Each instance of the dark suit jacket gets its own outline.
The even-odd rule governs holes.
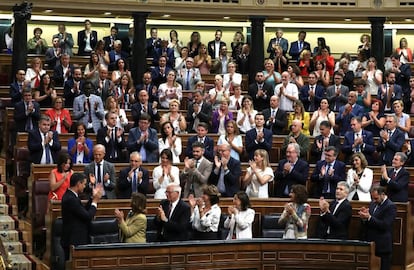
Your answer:
[[[377,150],[381,152],[381,159],[383,163],[389,166],[392,162],[393,156],[394,158],[395,153],[401,151],[401,148],[405,141],[405,136],[403,132],[396,128],[389,140],[389,141],[384,143],[382,139],[380,139],[377,149]]]
[[[134,127],[137,127],[139,122],[140,117],[142,112],[142,107],[140,102],[138,101],[131,106],[131,112],[134,123]],[[158,111],[158,109],[156,113],[152,110],[152,103],[150,102],[148,102],[147,108],[147,112],[151,117],[151,127],[155,129],[155,121],[159,121],[160,119],[160,117]]]
[[[263,114],[265,119],[265,126],[266,128],[271,130],[274,135],[279,135],[284,134],[284,130],[286,129],[287,125],[287,115],[285,111],[279,108],[277,110],[274,122],[270,122],[269,119],[271,115],[271,108],[267,108],[262,111]]]
[[[28,148],[30,152],[31,161],[36,164],[40,164],[43,153],[43,150],[42,137],[38,128],[29,131],[28,134]],[[54,163],[56,163],[61,146],[58,135],[57,131],[53,131],[53,143],[50,147],[50,149]]]
[[[11,99],[12,104],[15,104],[23,99],[23,97],[22,93],[23,89],[21,91],[19,85],[15,80],[14,82],[10,84],[10,88],[9,92]]]
[[[137,93],[136,95],[138,96],[139,91],[143,89],[146,89],[148,93],[149,99],[150,102],[157,101],[157,102],[159,101],[158,94],[157,90],[158,92],[157,86],[153,83],[151,82],[149,85],[139,84],[135,86],[136,92]],[[153,93],[153,89],[155,88],[155,93]],[[135,99],[138,100],[138,99],[139,98]]]
[[[185,201],[179,200],[172,214],[170,219],[166,222],[162,221],[157,218],[153,219],[158,232],[158,241],[183,241],[188,240],[189,234],[187,229],[189,226],[191,211],[189,206]],[[163,200],[160,204],[166,215],[168,212],[170,202],[167,200]]]
[[[315,95],[313,99],[309,101],[309,95],[310,87],[309,85],[305,85],[300,89],[299,93],[299,97],[303,104],[307,112],[313,112],[319,108],[320,102],[326,95],[325,94],[325,88],[321,85],[315,85],[314,87]]]
[[[215,40],[211,40],[213,41],[208,42],[208,47],[207,45],[208,50],[208,54],[210,55],[212,59],[215,59]],[[220,41],[220,46],[218,47],[222,48],[220,47],[226,46],[226,43],[222,41]]]
[[[289,173],[285,174],[283,170],[285,162],[289,162],[285,159],[279,161],[278,169],[275,172],[276,185],[275,190],[275,197],[285,198],[289,195],[284,193],[286,186],[289,193],[291,189],[291,186],[297,184],[306,185],[306,180],[307,182],[308,176],[309,166],[307,161],[300,159],[298,159],[293,168]]]
[[[347,131],[351,131],[350,124],[351,119],[355,116],[359,116],[362,117],[364,113],[364,109],[361,105],[355,104],[350,113],[344,116],[343,117],[343,113],[345,109],[345,105],[339,108],[339,112],[336,117],[336,124],[341,126],[340,127],[340,134],[338,135],[344,136]]]
[[[115,70],[117,68],[116,65],[116,54],[115,50],[111,50],[109,53],[110,62],[109,67],[108,65],[109,70]],[[121,50],[120,55],[122,59],[126,60],[128,57],[128,53]]]
[[[394,91],[392,95],[391,96],[390,103],[391,107],[391,111],[393,111],[393,107],[392,105],[394,101],[403,99],[402,98],[403,92],[401,86],[397,84],[394,84]],[[382,110],[384,110],[386,106],[387,102],[388,94],[386,90],[384,94],[382,89],[386,89],[386,85],[384,84],[383,84],[378,87],[377,99],[379,99],[381,100],[383,105]]]
[[[341,93],[338,97],[336,94],[336,86],[332,85],[327,88],[326,95],[327,98],[330,106],[331,111],[338,111],[340,107],[346,105],[349,91],[348,87],[342,84],[341,83],[340,88]]]
[[[394,203],[390,199],[386,199],[382,204],[377,206],[377,204],[372,201],[369,207],[369,212],[371,216],[370,220],[363,221],[364,228],[364,232],[363,240],[367,241],[371,241],[375,242],[375,250],[376,254],[381,253],[392,253],[393,235],[393,224],[396,214],[397,209]]]
[[[127,148],[129,152],[130,153],[134,151],[136,151],[140,152],[141,148],[141,147],[145,147],[146,157],[146,162],[152,163],[153,162],[157,162],[159,161],[158,156],[159,148],[158,141],[157,132],[155,129],[149,128],[148,131],[148,139],[142,143],[140,143],[136,142],[140,139],[141,135],[141,131],[140,130],[137,126],[136,128],[132,128],[129,132],[129,134],[127,144]]]
[[[395,74],[396,79],[395,82],[397,84],[401,86],[403,94],[404,94],[404,99],[405,101],[408,95],[408,101],[410,97],[410,89],[409,80],[411,76],[411,68],[409,64],[403,64],[399,67],[400,71],[400,72]]]
[[[109,178],[110,182],[108,183],[104,183],[104,189],[106,198],[111,199],[116,199],[115,188],[116,181],[115,168],[113,164],[107,161],[103,161],[103,168],[102,181],[104,180],[104,176],[109,173]],[[97,177],[95,174],[95,168],[96,164],[94,160],[92,162],[86,165],[84,169],[84,172],[87,178],[87,184],[85,188],[84,192],[81,197],[85,196],[86,194],[86,198],[89,198],[92,194],[92,189],[93,187],[90,182],[89,175],[91,174],[96,176],[96,182],[98,181]]]
[[[150,37],[146,39],[146,45],[147,57],[149,58],[154,57],[155,51],[156,48],[160,48],[161,46],[161,39],[159,39],[159,38],[155,40]]]
[[[159,66],[155,66],[157,67],[152,68],[151,73],[152,77],[152,81],[157,87],[161,84],[166,82],[167,75],[171,69],[170,67],[166,66],[164,74],[160,74],[160,70]]]
[[[110,51],[113,49],[113,45],[111,43],[111,36],[105,36],[103,39],[105,43],[105,50],[109,52]],[[112,40],[114,41],[119,39],[116,35]]]
[[[270,107],[270,99],[274,92],[274,89],[272,89],[271,85],[267,84],[268,83],[263,83],[262,89],[265,93],[266,94],[266,98],[260,97],[256,97],[259,87],[258,89],[258,85],[256,82],[249,85],[248,92],[249,94],[253,99],[254,108],[258,111],[261,111],[265,109]]]
[[[313,198],[318,198],[321,196],[332,199],[335,198],[335,194],[336,188],[338,182],[346,180],[346,165],[342,161],[336,160],[333,167],[334,171],[333,176],[328,175],[328,173],[321,177],[320,176],[322,166],[326,166],[327,162],[325,160],[321,160],[317,162],[317,163],[313,173],[311,177],[312,182],[316,183],[316,186],[313,192]],[[325,182],[329,182],[330,195],[322,194]]]
[[[275,52],[273,48],[273,44],[277,44],[276,43],[277,38],[274,38],[270,39],[267,49],[268,54],[269,52],[269,58],[274,59],[275,55]],[[288,40],[282,37],[279,41],[279,46],[282,47],[284,56],[287,53],[288,49]]]
[[[314,142],[311,149],[311,154],[315,161],[315,162],[321,159],[322,151],[322,149],[319,149],[317,146],[317,141],[322,142],[323,142],[324,137],[323,135],[319,135],[315,137]],[[341,147],[340,137],[334,134],[331,134],[329,138],[329,142],[328,146],[334,146],[338,151],[342,148]]]
[[[211,161],[215,160],[214,159],[214,140],[211,138],[207,136],[204,139],[204,144],[205,148],[204,157]],[[192,144],[198,140],[198,136],[197,135],[189,138],[188,139],[186,150],[186,157],[193,158],[193,152],[192,154],[193,147],[192,149]]]
[[[165,55],[166,53],[167,61],[167,66],[171,68],[174,68],[175,66],[175,61],[174,50],[171,48],[166,48]],[[162,49],[163,48],[156,48],[155,52],[154,53],[154,57],[152,62],[154,66],[157,66],[158,64],[159,59],[164,53]]]
[[[211,124],[212,114],[212,108],[211,104],[205,101],[204,101],[201,108],[200,113],[195,117],[199,119],[199,122],[203,122],[208,124],[210,128]],[[193,127],[195,119],[193,116],[194,111],[193,107],[193,103],[191,101],[188,106],[188,110],[187,112],[186,119],[189,124],[188,125],[188,132],[193,133],[197,132],[193,129]]]
[[[241,166],[240,161],[237,160],[233,158],[230,158],[227,165],[228,169],[228,171],[224,176],[224,182],[226,190],[224,193],[220,193],[222,197],[233,197],[236,192],[240,190],[239,181],[240,183],[241,170]],[[221,167],[220,169],[219,167],[218,174],[214,173],[216,168],[214,164],[211,174],[210,173],[209,184],[217,185],[219,180]]]
[[[63,86],[64,84],[64,80],[63,67],[60,65],[59,65],[54,68],[54,70],[53,79],[55,83],[55,86]],[[70,70],[70,75],[69,75],[67,80],[70,80],[72,77],[72,73],[74,69],[74,67],[71,63],[69,66]]]
[[[72,93],[72,90],[74,86],[74,81],[71,79],[70,79],[66,81],[64,85],[64,89],[65,107],[67,108],[71,108],[73,107],[74,99],[80,95],[84,94],[83,93],[84,80],[81,80],[79,86],[80,90],[79,93]]]
[[[90,51],[89,53],[85,52],[86,40],[85,41],[86,37],[85,30],[83,30],[78,32],[78,54],[79,56],[90,55]],[[97,33],[97,32],[93,30],[90,35],[90,45],[93,51],[95,48],[98,40]]]
[[[380,185],[382,186],[386,186],[387,188],[387,194],[390,200],[394,202],[408,202],[408,186],[410,178],[410,175],[408,171],[407,171],[403,166],[393,180],[392,178],[388,183],[387,179],[381,178]],[[393,178],[392,176],[394,172],[394,169],[389,169],[388,172],[388,177]]]
[[[372,159],[372,155],[375,151],[374,141],[372,133],[369,131],[362,130],[362,137],[364,144],[364,145],[360,147],[360,150],[365,156],[371,165],[373,161]],[[342,146],[342,151],[346,156],[346,162],[351,162],[350,159],[351,156],[354,152],[354,148],[353,150],[352,146],[354,143],[354,139],[355,135],[353,131],[348,131],[347,133],[346,131],[344,138],[344,142]]]
[[[63,196],[61,205],[62,209],[62,234],[61,243],[63,248],[65,252],[65,256],[68,260],[69,256],[69,249],[70,245],[81,245],[89,243],[89,227],[90,223],[94,217],[96,212],[96,208],[90,204],[93,201],[89,200],[86,206],[84,206],[81,201],[72,191],[68,189]]]
[[[289,55],[293,58],[291,59],[294,60],[299,61],[300,54],[304,49],[311,51],[311,48],[309,43],[305,41],[303,41],[302,48],[302,50],[299,50],[299,41],[293,41],[295,42],[291,42],[289,51]]]
[[[96,90],[94,94],[100,97],[101,97],[103,104],[105,104],[108,97],[113,95],[113,90],[114,86],[111,80],[109,79],[107,79],[103,80],[102,88],[100,88],[100,79],[99,79],[95,81],[95,85],[94,85]]]
[[[31,121],[33,129],[37,129],[40,116],[40,106],[37,102],[33,101],[32,104],[33,102],[34,111],[27,115],[26,114],[26,107],[24,101],[21,101],[15,104],[14,118],[16,128],[16,132],[25,132],[26,130],[26,125],[27,121]]]
[[[318,238],[331,239],[348,239],[348,228],[351,220],[352,214],[352,206],[346,198],[338,207],[334,214],[335,204],[335,200],[332,201],[329,208],[330,212],[320,216],[317,232]],[[327,232],[329,226],[329,235]]]
[[[104,159],[110,162],[124,162],[125,160],[122,152],[125,147],[126,147],[126,141],[125,143],[124,135],[121,136],[121,141],[118,141],[117,137],[114,142],[111,137],[107,143],[106,139],[108,128],[107,126],[106,126],[99,129],[97,135],[97,144],[101,144],[105,146],[106,151]],[[120,128],[116,127],[115,128],[115,135],[118,130]],[[115,151],[116,153],[116,158],[115,155]]]
[[[127,167],[127,168],[122,169],[119,174],[119,178],[117,184],[118,194],[117,198],[120,199],[129,199],[131,198],[132,190],[132,180],[128,180],[128,175],[131,169],[131,167]],[[142,171],[142,180],[141,184],[137,179],[137,191],[145,195],[146,195],[148,191],[149,181],[149,175],[148,170],[140,166],[137,170]]]
[[[268,152],[270,152],[272,147],[272,131],[268,129],[264,128],[263,127],[264,138],[263,142],[256,142],[257,133],[256,128],[254,128],[248,131],[247,132],[245,138],[245,147],[248,154],[250,160],[253,160],[255,150],[259,149],[263,149],[267,151]]]

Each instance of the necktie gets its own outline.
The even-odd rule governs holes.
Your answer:
[[[190,70],[187,70],[186,83],[186,90],[190,90]]]
[[[238,100],[236,100],[236,109],[239,110],[240,110],[240,104]]]
[[[331,167],[331,165],[329,162],[326,167],[326,171],[324,181],[324,188],[323,190],[325,194],[330,193],[330,187],[329,180],[327,178],[329,171]]]
[[[196,160],[196,166],[195,166],[197,169],[200,163],[200,161],[198,160]]]
[[[398,171],[394,170],[392,175],[391,178],[393,180],[395,180],[397,173],[397,172]]]
[[[387,92],[386,106],[387,108],[391,108],[391,95],[392,97],[391,92],[391,90],[389,86],[387,84],[387,89],[386,94]]]
[[[26,131],[28,131],[32,129],[33,127],[31,115],[31,114],[30,112],[27,116],[26,125]],[[28,110],[29,104],[27,101],[26,106],[26,111]]]
[[[88,106],[88,123],[92,123],[92,117],[91,108],[92,110],[91,106],[91,103],[89,98],[87,98]]]
[[[145,113],[147,110],[145,105],[142,105],[142,111]]]
[[[50,148],[49,143],[46,143],[45,146],[46,162],[46,164],[50,164],[51,163]],[[44,138],[45,142],[48,135],[47,133],[44,133]]]
[[[336,200],[332,203],[331,208],[330,210],[333,215],[334,215],[336,208],[337,204],[338,206],[338,201]]]
[[[132,181],[132,192],[137,192],[137,173],[135,169]]]
[[[355,150],[357,151],[355,152],[361,152],[360,145],[359,144],[357,145]],[[358,139],[360,135],[359,133],[354,134],[356,135],[356,139]]]
[[[272,110],[271,116],[274,118],[275,118],[276,112],[275,110]]]
[[[339,101],[338,97],[337,99],[336,97],[335,102],[334,111],[338,111],[340,106]],[[340,88],[338,85],[336,88],[336,92],[337,92],[341,89]]]
[[[101,163],[97,163],[96,166],[97,164],[97,183],[100,183],[98,184],[102,183],[101,168],[100,170]]]
[[[172,212],[172,202],[171,204],[170,202],[167,210],[166,217],[168,217],[168,219],[170,219]]]
[[[111,156],[112,158],[116,158],[117,157],[116,144],[116,128],[114,128],[116,127],[112,128],[111,135],[112,139],[111,137],[112,151]]]
[[[388,131],[389,138],[391,138],[392,134],[392,132],[393,131],[389,130]]]
[[[302,51],[302,47],[303,47],[301,40],[299,43],[299,51]]]

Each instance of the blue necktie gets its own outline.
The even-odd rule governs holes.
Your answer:
[[[47,144],[49,143],[45,144],[45,148],[46,160],[46,164],[50,164],[51,163],[50,148],[49,144]],[[45,141],[47,137],[48,136],[46,132],[44,135]]]
[[[186,90],[191,90],[190,87],[190,70],[187,70],[186,83]]]
[[[132,192],[137,192],[137,173],[135,170],[134,173],[132,183]]]
[[[100,166],[102,164],[98,163],[96,164],[97,166],[97,181],[98,183],[102,183],[101,171]]]

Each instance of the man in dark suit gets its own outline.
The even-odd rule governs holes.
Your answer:
[[[60,65],[58,65],[54,68],[53,79],[55,86],[63,86],[68,79],[69,81],[72,77],[72,72],[74,71],[74,67],[70,62],[70,56],[67,54],[62,54],[60,62]]]
[[[154,66],[158,65],[158,63],[159,57],[164,56],[166,57],[167,61],[167,66],[172,69],[175,67],[175,62],[174,49],[172,48],[168,48],[168,40],[164,39],[161,41],[161,45],[160,48],[156,48],[154,52],[153,62],[152,62]]]
[[[386,82],[378,87],[377,99],[381,100],[383,105],[383,108],[381,108],[384,112],[388,113],[393,112],[393,102],[397,100],[401,100],[403,97],[403,93],[402,89],[400,85],[396,84],[396,76],[395,72],[391,70],[384,71],[384,75]]]
[[[198,134],[189,138],[188,137],[188,141],[186,149],[186,157],[193,158],[193,143],[197,141],[203,143],[204,145],[204,157],[211,161],[213,161],[214,157],[214,141],[211,137],[206,136],[208,132],[208,126],[207,124],[203,122],[199,122],[196,131],[197,133]]]
[[[385,130],[380,131],[380,139],[377,148],[378,151],[381,152],[381,161],[388,166],[390,166],[394,157],[395,153],[400,151],[405,141],[405,137],[404,133],[397,128],[398,121],[397,116],[393,115],[386,115],[386,121]]]
[[[159,241],[183,241],[188,240],[189,232],[188,234],[189,221],[190,223],[191,210],[189,205],[180,199],[181,192],[181,188],[178,184],[171,183],[167,186],[166,193],[167,199],[161,201],[154,223],[157,228],[158,233],[157,237]]]
[[[100,97],[102,101],[103,104],[106,104],[106,100],[108,97],[113,95],[113,91],[115,86],[113,82],[109,79],[108,78],[108,70],[105,66],[101,65],[100,64],[99,71],[99,79],[94,82],[94,86],[96,90],[94,94]]]
[[[170,68],[165,64],[167,64],[167,60],[165,56],[160,56],[158,63],[158,66],[153,67],[151,71],[152,80],[155,86],[156,84],[157,88],[160,84],[165,83],[167,78],[167,74],[170,72],[171,68]]]
[[[322,197],[319,199],[320,215],[318,227],[317,234],[319,238],[328,239],[348,239],[348,228],[351,220],[352,214],[352,207],[347,199],[349,192],[349,187],[345,181],[340,181],[337,185],[335,195],[335,199],[329,203]]]
[[[146,39],[146,47],[147,57],[149,58],[153,58],[155,53],[156,48],[160,48],[161,44],[161,40],[162,39],[158,38],[158,29],[153,27],[153,28],[150,29],[150,38]]]
[[[265,128],[270,129],[274,135],[279,135],[283,134],[287,127],[287,116],[285,111],[281,109],[279,109],[279,98],[277,95],[273,95],[270,99],[270,108],[264,109],[262,112],[264,116],[265,120]]]
[[[345,164],[341,161],[337,160],[338,151],[339,150],[332,146],[328,146],[325,150],[325,160],[319,160],[317,163],[313,173],[311,179],[315,186],[313,190],[313,198],[318,198],[322,196],[328,199],[335,199],[335,190],[338,182],[342,181],[346,179]]]
[[[58,154],[61,149],[61,145],[58,136],[58,132],[50,130],[51,120],[47,115],[41,115],[39,121],[38,128],[35,128],[29,131],[28,138],[28,148],[30,152],[31,160],[34,164],[53,164],[57,162]]]
[[[276,188],[275,189],[275,196],[281,198],[288,198],[292,185],[298,184],[305,185],[308,178],[309,165],[305,160],[299,159],[300,152],[300,148],[299,144],[295,143],[290,143],[286,149],[286,159],[280,160],[277,171],[275,171]]]
[[[360,105],[356,104],[357,94],[358,93],[354,91],[350,91],[348,95],[348,103],[345,105],[339,108],[339,112],[336,117],[335,121],[337,125],[340,125],[340,134],[338,135],[344,136],[347,131],[351,131],[351,129],[350,122],[353,117],[357,116],[362,117],[364,113],[364,108]]]
[[[246,134],[245,140],[246,144],[245,148],[249,156],[249,160],[253,160],[254,152],[258,149],[263,149],[270,153],[272,146],[272,131],[264,127],[265,122],[264,115],[260,112],[255,115],[255,123],[256,127],[249,130]]]
[[[322,85],[318,85],[317,82],[317,77],[316,72],[311,72],[308,77],[308,80],[309,84],[305,85],[301,88],[299,93],[299,97],[303,104],[307,112],[313,112],[319,108],[321,100],[324,98],[325,94],[325,89]]]
[[[135,86],[136,90],[136,92],[138,92],[144,89],[147,91],[149,97],[149,101],[152,102],[157,101],[157,103],[159,99],[158,96],[158,89],[156,85],[152,82],[152,75],[150,71],[148,71],[143,74],[142,83]]]
[[[109,52],[109,56],[110,62],[108,66],[109,70],[116,70],[117,68],[116,66],[118,59],[124,59],[124,60],[128,58],[128,53],[123,51],[122,50],[122,41],[120,40],[115,40],[114,45],[114,49]]]
[[[334,146],[338,151],[342,148],[341,147],[340,137],[336,135],[331,133],[331,131],[332,127],[330,122],[326,120],[320,123],[320,135],[316,136],[314,140],[314,142],[311,149],[311,154],[314,161],[325,160],[325,149],[329,146]]]
[[[134,127],[138,127],[139,121],[141,114],[146,113],[150,115],[151,117],[151,127],[155,129],[155,121],[159,121],[160,117],[157,108],[157,101],[151,102],[149,102],[149,99],[148,92],[145,89],[139,90],[138,98],[138,102],[134,103],[131,107],[131,112],[134,123]]]
[[[151,118],[148,113],[142,113],[139,122],[138,127],[132,128],[129,133],[127,144],[127,148],[130,153],[136,151],[140,153],[143,162],[149,162],[147,163],[155,162],[159,162],[158,155],[159,149],[157,133],[156,129],[150,128]]]
[[[212,162],[208,160],[204,157],[205,148],[203,143],[197,141],[192,144],[193,154],[193,158],[186,157],[184,161],[184,168],[180,175],[180,182],[184,184],[184,191],[183,197],[186,198],[191,194],[196,198],[200,198],[203,194],[202,189],[203,185],[207,185],[212,169]]]
[[[248,93],[253,99],[253,103],[254,107],[257,111],[261,111],[269,107],[270,98],[273,94],[274,90],[269,84],[265,83],[264,78],[265,80],[264,75],[262,71],[258,71],[260,72],[257,72],[255,78],[255,82],[249,85]]]
[[[69,108],[73,107],[74,99],[79,96],[83,94],[84,83],[85,83],[83,79],[82,78],[82,73],[80,68],[75,68],[73,71],[73,79],[72,77],[66,81],[64,85],[64,89],[65,107]]]
[[[117,188],[119,193],[117,197],[120,199],[127,199],[131,198],[131,194],[134,192],[139,192],[145,195],[148,193],[149,179],[149,174],[148,170],[142,167],[142,162],[140,154],[137,152],[131,152],[129,162],[130,166],[121,170],[119,174],[119,179],[117,183]]]
[[[106,150],[105,159],[110,162],[124,162],[125,158],[123,155],[123,150],[126,146],[123,134],[124,130],[116,126],[117,116],[115,113],[109,112],[105,114],[105,118],[107,125],[99,129],[97,135],[97,143],[104,145]]]
[[[409,172],[403,167],[408,157],[402,152],[397,152],[394,156],[392,163],[392,169],[387,170],[384,164],[381,169],[382,175],[380,185],[387,187],[387,194],[390,200],[394,202],[408,202],[408,186],[410,178]]]
[[[32,100],[32,94],[30,88],[26,88],[23,92],[23,100],[18,102],[15,104],[14,117],[16,129],[16,132],[27,132],[34,129],[37,129],[40,116],[40,106],[37,102]]]
[[[81,56],[89,56],[91,52],[95,49],[98,39],[97,35],[97,31],[91,30],[91,20],[87,19],[84,21],[85,29],[78,32],[78,40],[77,38],[78,44],[78,55]]]
[[[193,102],[189,103],[186,118],[187,123],[188,121],[188,132],[195,133],[197,130],[198,123],[203,122],[207,124],[207,128],[209,131],[212,114],[212,108],[211,104],[203,99],[203,94],[200,90],[196,90],[193,95]]]
[[[275,57],[275,52],[276,46],[280,46],[281,47],[283,51],[283,55],[287,55],[286,54],[288,50],[288,40],[282,37],[283,35],[283,30],[279,28],[278,30],[277,28],[275,35],[277,36],[276,37],[271,39],[269,42],[267,49],[268,54],[269,52],[269,57],[270,59],[274,59]]]
[[[207,45],[208,51],[208,53],[211,57],[213,59],[219,58],[220,50],[223,46],[226,46],[226,43],[222,41],[221,42],[222,34],[222,30],[218,29],[217,29],[215,33],[215,39],[211,41],[208,42],[208,47]]]
[[[111,34],[109,36],[105,36],[103,39],[103,40],[105,43],[105,51],[106,51],[110,52],[114,47],[114,43],[118,38],[118,31],[119,31],[118,27],[114,26],[112,26],[110,30]]]
[[[358,213],[362,221],[364,228],[364,235],[363,240],[375,242],[375,255],[381,258],[381,266],[380,270],[390,270],[392,262],[393,230],[393,224],[397,210],[395,204],[386,196],[384,187],[376,186],[371,189],[372,202],[370,203],[369,208],[363,207],[361,209]]]
[[[13,105],[22,100],[23,98],[23,90],[28,87],[29,87],[30,90],[30,84],[29,82],[25,82],[25,71],[23,70],[17,70],[15,77],[16,77],[14,82],[10,84],[10,89],[9,93],[11,98],[11,101]]]
[[[214,157],[214,164],[213,169],[210,175],[209,183],[217,186],[220,192],[222,197],[233,197],[236,192],[239,191],[240,187],[239,185],[241,173],[241,166],[239,161],[231,157],[230,153],[231,147],[227,144],[223,144],[218,146],[218,155]]]
[[[346,86],[342,84],[343,79],[344,75],[342,73],[336,72],[335,71],[334,78],[334,84],[329,86],[328,87],[326,91],[326,97],[328,100],[330,107],[331,110],[337,112],[341,106],[344,106],[347,102],[348,98],[349,88]]]
[[[367,159],[369,165],[373,165],[372,154],[376,151],[374,144],[373,134],[369,131],[363,130],[362,127],[362,121],[361,117],[352,117],[350,124],[352,131],[345,132],[345,136],[344,142],[342,146],[342,151],[346,156],[345,161],[350,164],[351,160],[350,159],[353,154],[357,152],[362,152]]]
[[[62,207],[62,233],[61,244],[65,254],[65,259],[69,261],[70,249],[70,245],[81,245],[89,243],[89,226],[96,213],[97,205],[102,195],[102,186],[96,187],[93,191],[93,196],[89,198],[88,203],[84,206],[79,198],[79,194],[83,192],[86,185],[86,175],[79,173],[74,173],[70,179],[70,186],[62,197],[61,209]]]
[[[84,172],[88,179],[86,188],[84,193],[82,197],[89,198],[92,194],[92,190],[97,186],[103,186],[103,197],[107,199],[116,199],[115,188],[116,181],[115,168],[113,164],[105,160],[104,161],[105,153],[105,147],[100,144],[96,144],[93,149],[93,156],[94,160],[84,167]]]
[[[45,64],[47,64],[49,70],[54,70],[56,66],[60,65],[60,61],[62,53],[61,54],[61,49],[59,46],[59,39],[60,38],[56,37],[52,39],[52,47],[47,49],[45,55]]]
[[[300,57],[300,53],[304,50],[309,50],[311,53],[311,48],[309,43],[305,41],[304,41],[306,37],[306,32],[304,31],[300,31],[298,34],[298,40],[290,44],[289,54],[292,58],[292,60],[294,60],[298,62]]]

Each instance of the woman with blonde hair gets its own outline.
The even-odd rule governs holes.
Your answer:
[[[253,106],[253,100],[251,96],[247,95],[245,95],[242,101],[242,105],[241,109],[237,112],[237,117],[236,121],[240,131],[243,133],[245,133],[251,129],[255,127],[255,116],[257,113]]]
[[[161,107],[167,109],[169,108],[169,103],[174,99],[176,99],[180,101],[182,100],[182,87],[176,80],[176,71],[172,70],[168,72],[167,76],[167,80],[166,82],[161,84],[158,88],[158,94]]]
[[[267,151],[263,149],[257,149],[254,153],[254,160],[249,161],[249,166],[243,179],[243,184],[247,185],[246,192],[250,197],[265,198],[269,198],[268,189],[268,183],[273,181],[274,175],[272,168],[271,169]]]
[[[295,119],[300,120],[303,124],[302,129],[302,133],[305,135],[310,136],[310,129],[309,131],[310,123],[310,116],[309,112],[306,112],[303,104],[300,100],[296,100],[294,104],[294,111],[288,114],[288,127],[290,127]]]
[[[350,191],[348,195],[348,200],[355,200],[364,201],[368,202],[371,201],[370,190],[372,185],[373,179],[373,173],[372,169],[368,168],[368,163],[363,153],[357,152],[352,155],[351,158],[352,168],[349,169],[347,175],[347,183],[350,188]]]
[[[265,59],[264,64],[264,68],[263,73],[265,80],[266,83],[272,86],[272,89],[274,89],[277,84],[281,82],[281,75],[279,72],[275,71],[275,68],[273,60],[268,58],[269,59]]]
[[[222,135],[226,133],[226,125],[229,121],[233,119],[233,114],[229,109],[229,102],[226,98],[221,101],[220,107],[213,112],[212,119],[212,133],[217,133],[220,135]]]
[[[398,49],[397,47],[396,50],[396,52],[399,56],[400,54],[400,62],[404,64],[413,61],[412,50],[408,47],[408,43],[406,38],[404,37],[403,36],[400,40]]]
[[[115,97],[111,96],[109,96],[106,100],[105,104],[105,108],[104,115],[109,112],[114,113],[117,117],[116,126],[122,129],[124,129],[128,125],[128,121],[125,110],[121,108],[120,107]],[[107,124],[105,118],[102,121],[104,128]]]
[[[41,59],[38,57],[36,57],[31,60],[31,65],[26,71],[25,80],[30,82],[30,85],[32,89],[39,87],[41,80],[41,76],[47,72],[43,69],[43,65]]]
[[[224,135],[220,135],[220,136],[217,142],[217,145],[225,144],[229,144],[231,148],[230,152],[230,156],[237,160],[240,160],[240,154],[242,154],[243,150],[243,143],[242,138],[240,134],[239,129],[235,120],[229,120],[226,124],[226,132]]]
[[[195,67],[199,68],[201,75],[211,74],[210,73],[210,69],[212,65],[212,59],[210,55],[208,54],[207,47],[205,44],[200,44],[199,50],[197,55],[194,57],[194,61]]]
[[[185,118],[179,111],[180,105],[180,101],[176,99],[171,99],[169,105],[169,112],[162,115],[162,116],[160,120],[160,125],[164,125],[162,124],[166,122],[171,122],[172,125],[175,133],[176,134],[184,133],[186,131],[187,127],[187,123]]]
[[[119,225],[121,241],[127,243],[145,243],[146,239],[147,219],[145,214],[146,212],[146,196],[143,194],[134,192],[131,196],[131,208],[125,220],[124,213],[118,209],[115,209],[115,213],[114,213]]]
[[[300,54],[300,58],[298,66],[301,72],[300,73],[301,76],[308,76],[311,72],[315,70],[315,66],[312,58],[311,57],[311,52],[308,50],[303,50]]]
[[[407,114],[403,112],[404,108],[404,104],[402,100],[396,100],[393,102],[393,106],[394,112],[398,120],[397,127],[398,128],[405,134],[405,138],[407,139],[409,138],[408,133],[410,132],[411,126],[411,122],[410,115]]]

